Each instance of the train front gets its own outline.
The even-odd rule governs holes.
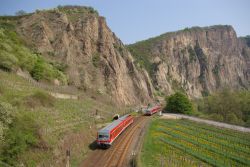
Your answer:
[[[144,112],[145,115],[150,115],[148,116],[152,115],[151,109],[145,109]]]
[[[100,147],[107,148],[111,145],[110,142],[110,136],[108,130],[107,132],[105,131],[100,130],[99,132],[98,130],[97,139],[97,143]]]

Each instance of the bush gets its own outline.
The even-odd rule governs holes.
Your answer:
[[[174,94],[167,98],[166,99],[167,104],[164,110],[168,112],[177,113],[188,114],[192,114],[194,110],[193,107],[192,103],[191,102],[186,95],[185,95],[182,93],[178,92]]]
[[[18,157],[24,153],[25,151],[34,146],[38,143],[38,127],[35,122],[32,118],[26,115],[21,115],[23,116],[17,116],[13,121],[8,130],[5,134],[5,141],[3,146],[1,150],[1,156],[0,160],[10,165],[16,166],[17,165]]]
[[[31,74],[34,79],[38,81],[42,79],[43,79],[45,74],[44,73],[44,64],[42,60],[43,59],[38,59],[35,64],[33,70],[32,68]]]
[[[189,60],[191,63],[195,61],[196,61],[197,57],[196,58],[196,54],[194,50],[190,45],[188,48],[189,58]]]
[[[99,67],[100,63],[100,57],[99,53],[95,53],[92,58],[92,62],[95,67]]]
[[[55,67],[52,65],[46,62],[42,57],[38,56],[38,57],[33,69],[32,68],[31,74],[34,79],[38,81],[43,80],[52,82],[54,79],[58,79],[62,84],[66,84],[67,83],[67,79],[65,75]]]
[[[3,134],[5,129],[7,129],[7,128],[12,122],[14,110],[12,106],[9,104],[4,102],[0,102],[0,142],[3,138]]]
[[[4,102],[0,102],[0,122],[2,122],[2,123],[7,125],[11,123],[12,121],[12,116],[14,111],[13,107],[9,104]]]

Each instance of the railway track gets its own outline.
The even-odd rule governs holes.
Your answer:
[[[133,144],[135,141],[138,142],[139,135],[144,128],[149,119],[149,117],[144,117],[143,116],[135,118],[134,123],[130,126],[115,140],[113,144],[110,148],[105,150],[99,149],[94,150],[91,154],[81,165],[81,167],[124,167],[129,166],[130,159],[129,158],[132,152],[133,148]]]

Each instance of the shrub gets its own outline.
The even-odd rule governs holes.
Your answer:
[[[167,98],[166,99],[167,104],[165,108],[165,111],[174,113],[191,114],[192,114],[194,110],[193,107],[192,103],[191,102],[186,95],[185,95],[182,93],[178,92],[174,94]]]
[[[15,54],[19,61],[19,66],[23,69],[28,70],[26,71],[31,72],[34,67],[35,64],[37,60],[37,56],[39,55],[30,52],[27,48],[19,48],[18,52]]]
[[[92,58],[92,62],[95,67],[98,67],[100,64],[100,57],[99,53],[95,53]]]
[[[196,54],[194,50],[190,45],[188,48],[189,58],[189,59],[191,63],[195,61],[196,61]]]
[[[57,79],[62,82],[61,83],[65,84],[67,83],[67,79],[65,75],[55,67],[52,65],[46,62],[42,57],[38,56],[38,57],[33,69],[32,68],[31,74],[34,79],[38,81],[42,80],[49,81],[54,81],[52,80]]]
[[[0,142],[3,138],[3,134],[4,130],[9,126],[9,124],[13,123],[12,122],[14,110],[13,107],[9,104],[4,102],[0,102]]]
[[[65,72],[68,67],[68,65],[63,63],[55,62],[51,62],[50,64],[52,65],[57,69],[62,72]]]
[[[31,74],[34,79],[38,81],[44,79],[45,72],[44,69],[44,65],[45,67],[44,63],[41,58],[38,58],[38,59],[35,64],[33,70],[32,68]]]
[[[1,151],[1,156],[0,160],[1,160],[6,163],[11,165],[16,166],[17,164],[18,157],[24,153],[25,151],[34,146],[38,143],[38,127],[33,119],[25,114],[24,115],[16,117],[11,124],[9,129],[8,130],[5,134],[5,141]]]
[[[12,121],[12,116],[14,111],[13,107],[9,104],[4,102],[0,102],[0,122],[2,122],[2,123],[7,125],[11,123]]]

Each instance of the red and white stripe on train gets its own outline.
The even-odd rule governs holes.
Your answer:
[[[150,115],[150,116],[157,112],[161,111],[161,106],[160,105],[156,105],[156,106],[151,107],[144,110],[145,115]]]
[[[98,131],[97,138],[97,144],[102,147],[109,147],[113,142],[127,127],[133,123],[133,117],[130,115],[124,115],[111,123],[107,126]]]

